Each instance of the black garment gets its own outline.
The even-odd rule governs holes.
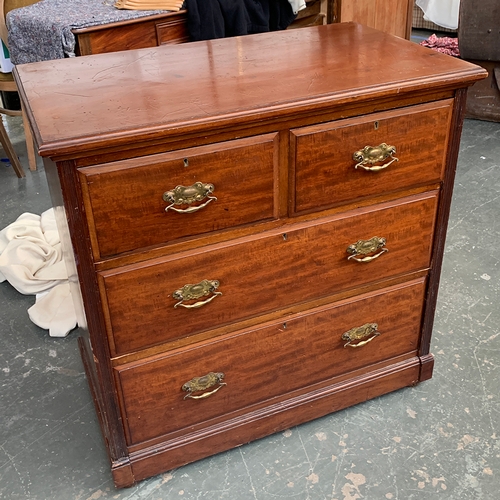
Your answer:
[[[279,30],[285,29],[296,17],[288,0],[186,0],[185,5],[187,9],[188,30],[192,41],[205,40]]]

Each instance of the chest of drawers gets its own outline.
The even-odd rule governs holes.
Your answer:
[[[42,155],[73,279],[75,300],[80,293],[89,334],[80,338],[81,349],[117,486],[125,486],[158,473],[431,377],[433,361],[429,346],[467,87],[485,76],[483,69],[356,24],[349,23],[253,36],[93,56],[17,67],[16,78]]]
[[[188,27],[188,15],[186,10],[182,9],[177,12],[168,12],[130,20],[93,26],[72,29],[76,42],[75,53],[80,56],[151,47],[167,44],[176,44],[190,42]],[[326,24],[328,15],[328,0],[307,0],[305,9],[301,10],[294,21],[290,25],[288,29],[300,28],[310,26]]]

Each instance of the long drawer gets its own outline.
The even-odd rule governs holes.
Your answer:
[[[294,192],[295,197],[292,212],[299,212],[336,206],[351,201],[423,184],[439,181],[444,170],[453,100],[445,100],[401,109],[394,110],[292,130],[291,134]]]
[[[95,258],[110,256],[124,252],[164,243],[188,236],[197,235],[245,224],[274,218],[277,210],[275,201],[278,164],[278,134],[267,134],[247,138],[83,168],[79,169],[89,228],[93,243]]]
[[[222,244],[99,273],[112,354],[117,355],[209,330],[247,318],[310,300],[331,295],[344,290],[386,278],[424,269],[429,266],[438,193],[434,191],[310,222],[287,226],[285,233],[274,230]]]
[[[300,315],[286,321],[247,331],[240,332],[200,344],[150,361],[121,366],[115,372],[122,396],[121,406],[129,444],[137,443],[206,421],[244,408],[376,363],[406,354],[414,356],[418,346],[421,317],[426,280],[421,279],[364,295]],[[349,343],[347,332],[368,324],[372,328],[357,340]]]

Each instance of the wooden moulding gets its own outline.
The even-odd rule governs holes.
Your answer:
[[[130,465],[124,465],[121,461],[113,464],[113,475],[116,487],[128,487],[138,481],[197,460],[235,447],[256,439],[284,430],[296,424],[298,420],[306,422],[404,387],[415,385],[419,381],[420,359],[415,357],[397,364],[390,365],[362,376],[319,388],[312,388],[307,392],[278,404],[268,406],[259,411],[249,413],[196,433],[186,434],[176,439],[130,454]],[[127,471],[130,466],[131,474]]]
[[[431,90],[435,93],[469,85],[483,77],[476,67],[413,44],[352,23],[346,23],[227,39],[170,46],[139,53],[123,51],[92,59],[92,70],[79,59],[18,66],[14,73],[39,145],[40,155],[59,159],[64,154],[75,158],[112,148],[116,151],[123,147],[130,149],[131,144],[171,140],[203,134],[210,130],[247,127],[250,123],[263,125],[280,120],[292,120],[299,115],[317,114],[333,104],[337,107],[389,99],[401,101],[413,94]],[[355,53],[362,42],[363,60],[381,59],[380,67],[374,72],[369,64],[345,65],[342,56]],[[275,62],[259,57],[281,44],[287,47],[287,59],[291,63],[276,66]],[[138,75],[156,75],[151,88],[154,98],[143,103],[129,100],[131,93],[143,94],[147,78],[137,79]],[[305,79],[312,78],[313,85],[303,85],[303,79],[296,78],[302,60],[308,60],[308,68],[321,68],[322,79],[306,74]],[[85,88],[85,107],[79,108],[74,106],[74,82],[67,90],[68,82],[78,81],[81,88]],[[238,57],[242,50],[252,55],[236,78],[218,78],[242,64]],[[192,96],[200,94],[199,85],[204,87],[202,108],[192,107]],[[33,88],[33,82],[38,78],[48,83],[41,88]],[[313,41],[317,51],[304,51]],[[130,107],[120,107],[119,102],[130,102]],[[405,71],[401,72],[401,60],[406,61]],[[159,83],[170,92],[159,92]],[[58,89],[57,98],[50,94],[54,88]],[[118,73],[109,68],[127,68]],[[252,92],[241,92],[241,88],[252,88]],[[276,87],[277,80],[288,84]],[[61,127],[52,126],[55,118]],[[252,44],[258,35],[258,47]],[[35,80],[31,74],[34,70],[38,74]],[[71,117],[64,111],[72,108]],[[215,59],[217,68],[209,66]],[[175,73],[168,69],[176,66]],[[328,42],[335,36],[335,43]]]
[[[448,143],[446,159],[445,177],[442,184],[440,199],[437,215],[436,227],[431,260],[431,269],[429,275],[427,299],[423,317],[421,343],[419,355],[425,358],[430,353],[430,342],[432,333],[440,280],[450,209],[458,156],[467,93],[467,89],[458,89],[456,94],[451,126],[454,133]]]
[[[415,356],[418,345],[425,279],[417,280],[289,317],[284,321],[277,321],[255,328],[245,329],[158,356],[115,367],[115,373],[127,439],[130,446],[148,446],[146,442],[164,439],[183,430],[206,427],[208,422],[227,419],[226,415],[249,411],[267,401],[284,403],[305,388],[344,377],[351,378],[373,371],[373,367],[395,363]],[[211,372],[223,373],[224,388],[220,393],[201,402],[189,398],[181,388],[194,377]],[[346,333],[365,324],[374,325],[378,334],[362,336],[369,345],[355,350]],[[269,367],[279,367],[274,374]]]

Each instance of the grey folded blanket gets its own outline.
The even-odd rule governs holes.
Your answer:
[[[43,0],[35,4],[10,11],[6,18],[10,56],[13,64],[21,64],[45,60],[57,59],[74,56],[76,41],[71,29],[100,25],[158,14],[166,11],[142,11],[120,10],[113,6],[114,0]]]

